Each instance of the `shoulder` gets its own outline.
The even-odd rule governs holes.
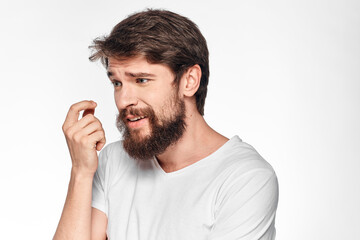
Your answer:
[[[237,173],[237,175],[241,175],[248,174],[252,172],[266,172],[271,175],[275,175],[275,172],[271,165],[258,153],[254,147],[247,143],[242,141],[238,136],[235,136],[229,140],[223,150],[221,154],[221,160],[219,163],[222,169]]]
[[[222,198],[233,194],[241,192],[246,195],[250,196],[261,189],[269,193],[273,196],[278,195],[278,182],[276,174],[272,166],[249,144],[244,142],[239,137],[233,137],[229,142],[229,143],[222,155],[224,155],[218,163],[219,175],[219,179],[221,179],[221,185],[218,197]]]
[[[215,221],[213,236],[232,239],[238,238],[241,236],[247,235],[257,239],[265,234],[270,234],[274,231],[273,226],[278,200],[278,184],[275,172],[271,165],[249,144],[241,141],[239,137],[231,138],[222,154],[223,158],[217,163],[220,170],[219,177],[220,183],[215,195],[214,202],[213,214]]]
[[[220,210],[227,206],[228,211],[236,211],[248,203],[248,206],[255,206],[251,209],[265,209],[271,207],[271,209],[276,209],[278,198],[278,181],[274,170],[270,164],[249,144],[242,142],[240,138],[234,139],[232,138],[223,154],[224,157],[218,163],[219,173],[218,177],[220,185],[217,191],[215,203],[216,212],[215,216],[217,216]],[[251,203],[247,202],[252,199]]]

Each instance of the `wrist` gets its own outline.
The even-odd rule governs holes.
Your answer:
[[[76,168],[77,167],[72,167],[71,172],[71,176],[75,178],[76,179],[93,179],[95,172],[91,171],[84,170]]]

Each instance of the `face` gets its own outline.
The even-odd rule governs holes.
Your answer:
[[[185,121],[185,103],[180,97],[177,89],[173,82],[175,77],[171,70],[167,66],[160,64],[151,64],[143,57],[130,58],[132,59],[119,60],[110,57],[108,67],[108,76],[114,87],[114,91],[115,101],[119,112],[116,123],[118,128],[123,134],[123,146],[130,156],[142,160],[149,159],[164,152],[169,146],[177,142],[183,134],[186,126]]]

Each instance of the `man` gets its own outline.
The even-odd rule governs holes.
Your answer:
[[[94,41],[92,60],[100,59],[104,63],[110,80],[114,87],[114,97],[118,109],[117,126],[123,134],[123,140],[109,144],[101,151],[98,160],[97,153],[105,146],[105,135],[100,122],[94,115],[95,103],[91,101],[82,101],[71,106],[63,126],[73,165],[67,199],[54,239],[151,239],[158,240],[179,239],[183,240],[198,239],[275,239],[275,216],[278,198],[278,188],[276,176],[270,165],[249,145],[236,136],[229,139],[210,128],[203,118],[209,73],[207,44],[204,38],[195,24],[188,19],[172,12],[160,10],[148,10],[132,15],[116,25],[109,36]],[[226,119],[232,113],[219,113]],[[82,119],[78,120],[79,113],[84,110]]]

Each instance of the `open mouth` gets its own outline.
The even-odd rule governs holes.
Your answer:
[[[126,125],[130,128],[134,129],[139,128],[145,125],[147,121],[147,117],[145,116],[128,116],[126,119]]]
[[[126,119],[130,122],[135,122],[140,120],[146,118],[146,116],[140,116],[138,117],[128,118]]]

